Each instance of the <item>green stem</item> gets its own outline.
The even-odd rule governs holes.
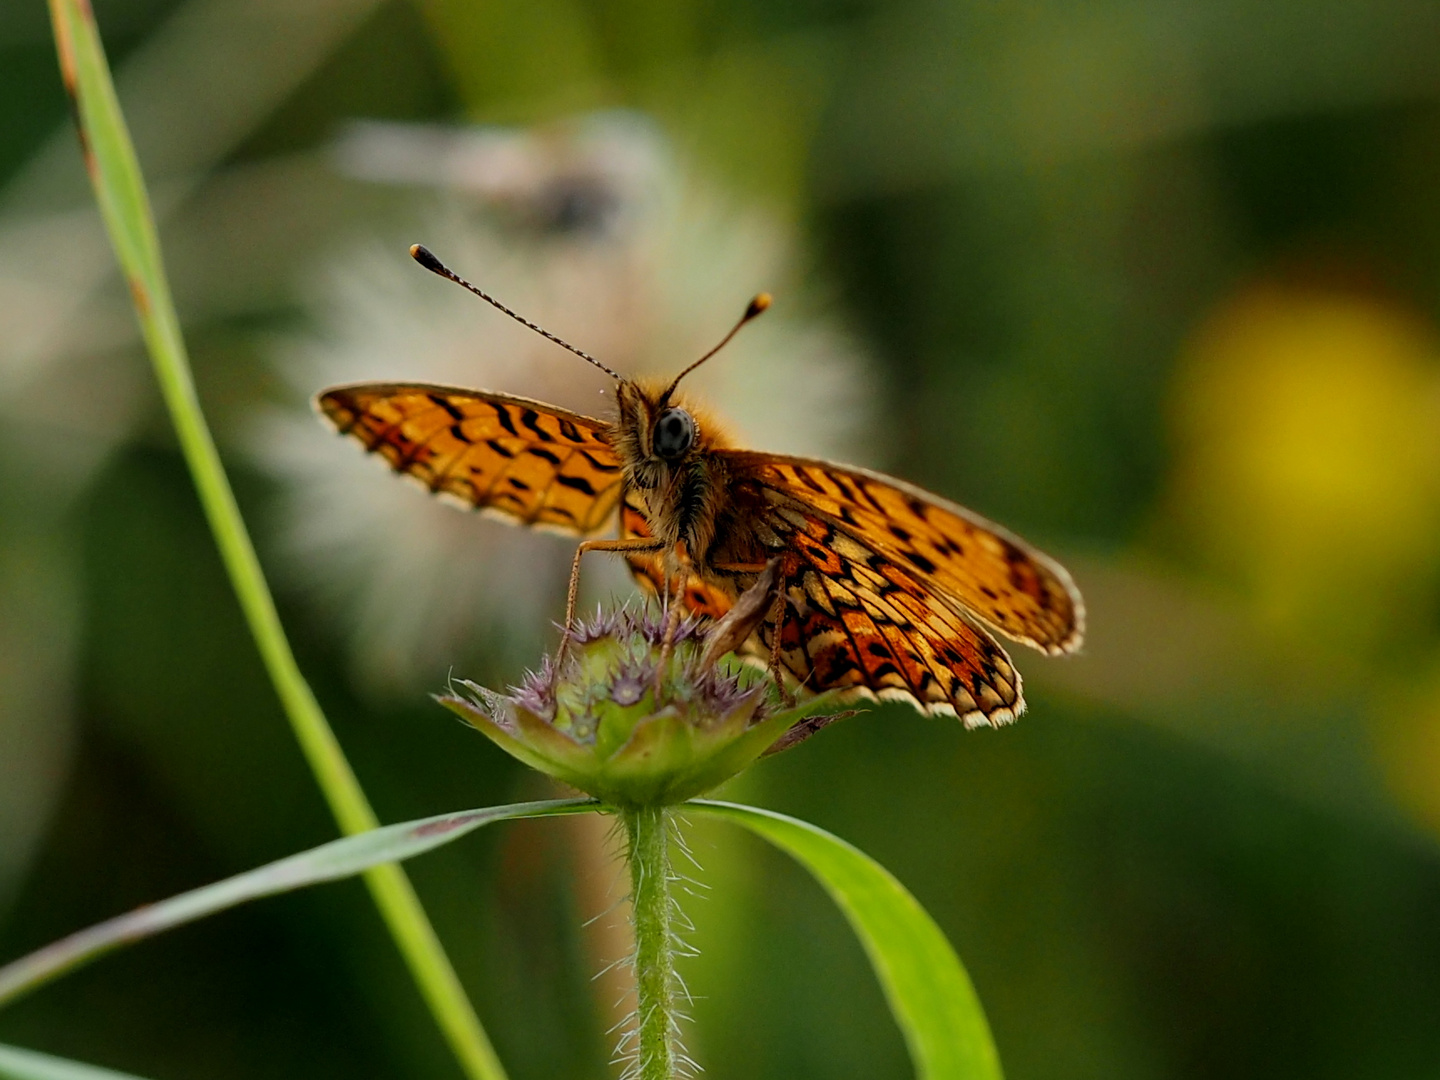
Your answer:
[[[634,971],[637,991],[636,1026],[632,1036],[635,1061],[625,1075],[641,1080],[675,1080],[680,1054],[678,1020],[675,1010],[674,929],[671,890],[670,837],[671,811],[664,807],[642,807],[622,811],[626,832],[631,881],[631,902],[635,941]]]
[[[121,111],[89,4],[76,0],[49,0],[62,74],[74,102],[86,160],[102,215],[127,282],[156,375],[202,505],[245,618],[301,749],[341,830],[349,835],[378,828],[379,822],[294,657],[202,411],[170,292],[143,177]],[[370,892],[434,1016],[471,1080],[504,1080],[505,1073],[405,872],[394,864],[374,868],[364,875]]]

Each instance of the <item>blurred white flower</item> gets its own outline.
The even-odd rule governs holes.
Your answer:
[[[338,161],[349,174],[386,182],[442,184],[416,193],[429,204],[419,242],[514,309],[627,374],[674,372],[714,344],[759,290],[776,294],[776,306],[686,385],[724,417],[743,446],[856,460],[868,458],[871,373],[856,343],[819,309],[797,270],[797,240],[792,226],[759,208],[738,206],[677,165],[655,128],[634,114],[607,113],[546,131],[454,130],[387,124],[357,125],[339,143]],[[583,362],[411,263],[403,243],[369,239],[331,253],[313,275],[307,307],[314,328],[278,342],[274,362],[295,394],[296,407],[266,417],[254,442],[258,459],[283,484],[282,543],[297,579],[317,590],[346,629],[360,681],[376,691],[436,684],[452,663],[472,662],[478,646],[512,664],[535,652],[541,634],[560,613],[573,542],[459,512],[393,477],[352,442],[335,436],[302,404],[327,385],[362,380],[422,380],[522,394],[602,417],[609,414],[608,379]],[[592,558],[581,575],[587,597],[629,589],[620,561]]]

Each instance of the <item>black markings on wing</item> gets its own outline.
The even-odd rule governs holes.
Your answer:
[[[1052,654],[1078,649],[1083,633],[1084,611],[1080,595],[1064,568],[1003,529],[958,506],[891,477],[861,469],[810,459],[719,449],[732,475],[763,489],[772,505],[794,505],[816,514],[842,532],[909,569],[950,606],[974,616],[1011,638]]]
[[[925,713],[957,715],[967,726],[998,725],[1014,720],[1024,709],[1019,675],[998,643],[987,632],[944,603],[909,569],[856,541],[816,515],[772,513],[767,523],[785,543],[786,609],[781,636],[781,661],[802,685],[815,692],[836,688],[865,696],[909,701]],[[758,652],[768,655],[774,639],[774,624],[765,624],[758,633]]]
[[[397,470],[415,479],[435,493],[451,496],[472,507],[494,511],[516,522],[583,535],[602,529],[613,512],[620,493],[621,467],[603,422],[535,401],[498,394],[423,384],[362,384],[329,389],[317,397],[317,406],[342,433],[353,436]]]
[[[738,512],[728,519],[731,529],[748,522],[756,538],[748,548],[743,540],[732,545],[732,552],[744,552],[737,561],[758,565],[779,556],[787,585],[779,661],[802,688],[814,692],[836,689],[860,696],[908,701],[925,713],[957,715],[967,726],[1007,723],[1024,710],[1020,678],[1001,646],[984,630],[943,602],[912,570],[858,542],[818,516],[787,500],[782,507],[767,500],[759,486],[741,483],[733,491]],[[708,580],[671,581],[668,591],[691,613],[717,618],[728,610],[738,592],[751,583],[754,574],[738,573],[730,580],[719,570]],[[658,594],[665,586],[661,560],[651,555],[628,557],[632,572],[647,591]],[[769,662],[776,625],[767,621],[752,637],[745,651],[757,663]],[[627,501],[621,511],[622,536],[651,536],[640,506]]]

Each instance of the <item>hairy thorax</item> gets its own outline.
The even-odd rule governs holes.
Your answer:
[[[712,451],[729,444],[720,428],[708,417],[680,398],[664,398],[664,387],[623,381],[617,389],[617,417],[611,437],[622,464],[625,485],[638,496],[653,535],[682,560],[703,573],[708,569],[708,556],[716,540],[717,517],[726,503],[727,471]],[[696,423],[696,437],[690,449],[678,458],[666,459],[654,450],[655,424],[667,409],[684,409]]]

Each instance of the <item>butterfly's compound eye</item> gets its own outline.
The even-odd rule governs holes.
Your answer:
[[[680,408],[670,408],[661,414],[655,426],[653,442],[654,452],[664,459],[676,459],[685,454],[693,445],[696,435],[696,423],[687,411]]]

